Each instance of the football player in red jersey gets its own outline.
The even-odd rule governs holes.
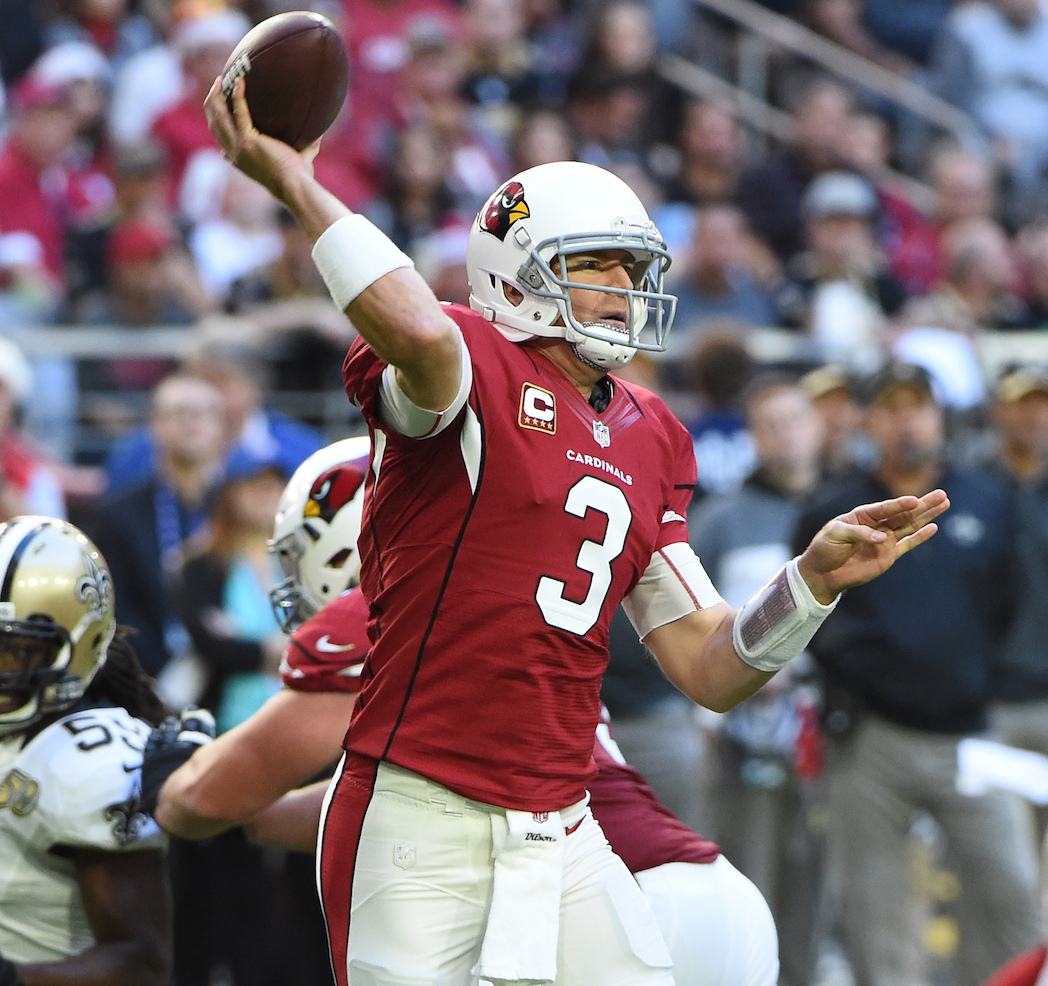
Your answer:
[[[934,519],[949,505],[943,490],[866,505],[833,520],[737,613],[720,599],[688,546],[684,515],[696,476],[687,432],[654,395],[606,376],[642,348],[661,348],[675,301],[661,289],[669,259],[660,235],[629,186],[597,167],[562,162],[528,170],[497,190],[471,229],[468,253],[472,309],[440,306],[405,254],[313,180],[310,149],[300,154],[254,129],[238,79],[229,111],[217,80],[205,103],[210,125],[226,156],[286,205],[314,244],[313,255],[333,297],[360,333],[343,367],[347,393],[369,422],[373,447],[365,494],[361,586],[369,605],[369,653],[340,771],[329,791],[321,831],[319,879],[337,983],[365,983],[672,983],[669,954],[639,889],[585,806],[609,621],[620,602],[671,681],[698,703],[723,711],[749,696],[804,647],[845,588],[868,581],[935,533]]]
[[[359,591],[336,595],[353,576],[360,515],[361,454],[367,456],[367,438],[342,441],[313,455],[296,472],[283,496],[274,531],[273,548],[280,554],[287,579],[271,593],[283,626],[294,629],[281,672],[288,690],[269,702],[253,719],[199,750],[163,784],[154,814],[165,829],[187,838],[206,838],[242,821],[254,840],[309,852],[315,850],[324,784],[293,792],[257,815],[273,798],[337,760],[369,644],[363,632],[366,609]],[[590,806],[611,845],[635,875],[652,907],[673,961],[676,986],[774,986],[778,973],[777,941],[771,913],[754,885],[724,859],[715,845],[699,837],[661,805],[639,774],[625,763],[605,724],[601,723],[592,750],[599,773],[589,781]],[[332,698],[319,704],[298,692],[328,693]],[[291,744],[273,740],[294,734]]]

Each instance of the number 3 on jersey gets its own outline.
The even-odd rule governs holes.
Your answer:
[[[604,513],[608,520],[604,538],[600,543],[587,539],[582,542],[576,562],[578,568],[591,574],[592,578],[585,597],[579,604],[564,597],[566,582],[547,576],[541,576],[534,597],[547,624],[583,636],[597,621],[612,582],[611,564],[622,552],[633,516],[628,501],[621,489],[594,476],[584,476],[569,490],[564,509],[568,513],[583,519],[590,508]]]

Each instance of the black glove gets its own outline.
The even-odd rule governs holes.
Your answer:
[[[6,959],[0,954],[0,986],[23,986],[16,967],[14,963]]]
[[[158,727],[152,730],[145,746],[141,774],[141,809],[150,814],[154,814],[161,789],[170,775],[189,759],[196,750],[212,741],[216,734],[214,718],[209,711],[188,707],[178,717],[170,716]],[[1,979],[0,986],[8,986]]]

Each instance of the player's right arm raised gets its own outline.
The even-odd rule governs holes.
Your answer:
[[[228,160],[267,189],[291,211],[314,245],[314,257],[337,303],[377,355],[396,369],[396,382],[407,399],[418,408],[441,413],[450,407],[462,390],[464,355],[460,332],[406,256],[362,216],[357,216],[315,180],[312,167],[318,144],[299,153],[285,143],[260,133],[252,124],[241,78],[234,84],[233,99],[235,113],[230,113],[218,78],[204,101],[209,126]]]

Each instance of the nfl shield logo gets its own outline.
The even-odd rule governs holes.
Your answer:
[[[607,448],[610,444],[611,438],[609,428],[604,423],[594,420],[593,423],[593,431],[594,437],[598,445],[603,448]]]
[[[395,844],[394,861],[395,865],[403,869],[411,868],[416,864],[416,849],[414,845],[410,844]]]

